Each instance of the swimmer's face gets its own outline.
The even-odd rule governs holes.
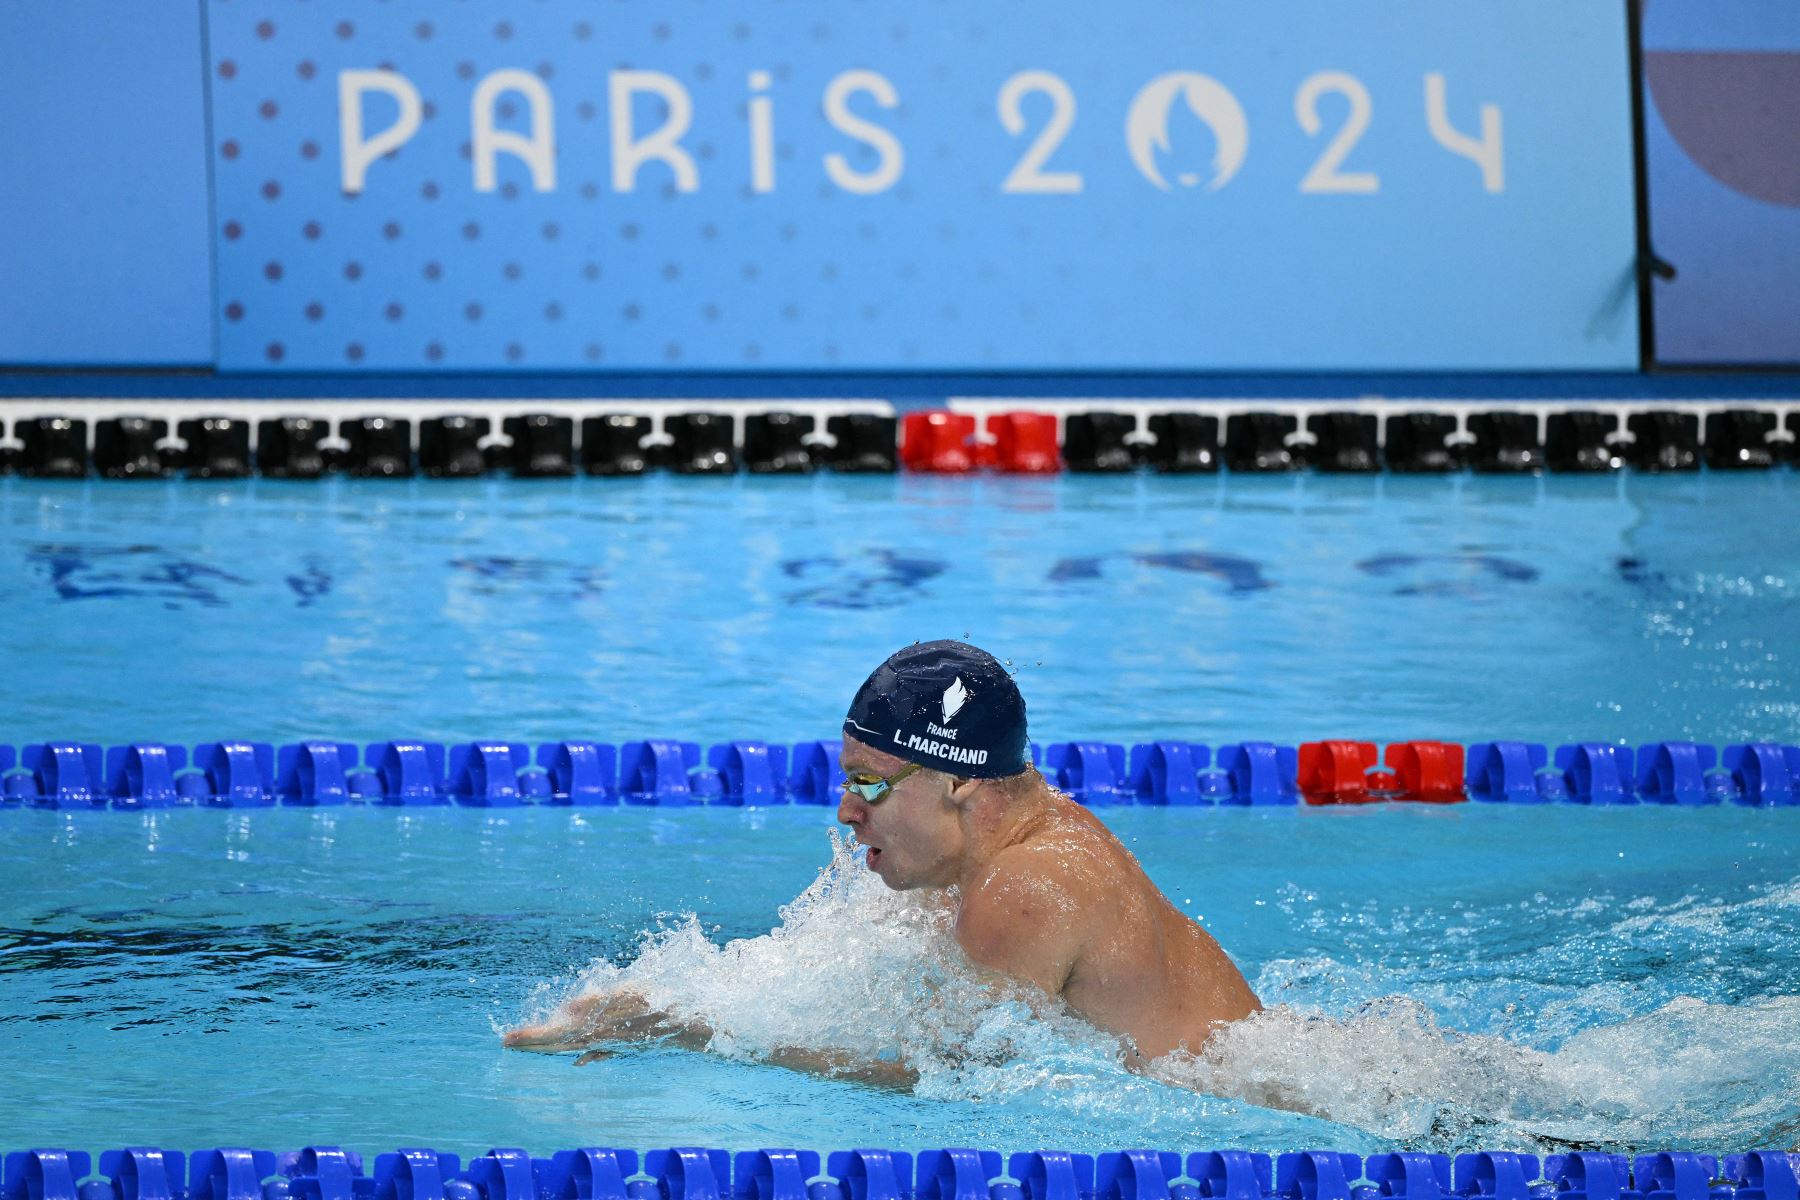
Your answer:
[[[964,844],[960,807],[952,795],[954,778],[930,769],[911,772],[873,805],[847,789],[840,800],[837,819],[852,829],[859,843],[868,847],[868,866],[891,888],[898,890],[947,886],[957,881]],[[908,765],[906,761],[883,753],[853,739],[845,739],[840,762],[846,774],[890,776]]]

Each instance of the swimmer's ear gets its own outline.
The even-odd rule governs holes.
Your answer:
[[[950,795],[959,805],[967,804],[973,797],[976,790],[983,781],[970,777],[959,777],[951,776],[952,784]]]

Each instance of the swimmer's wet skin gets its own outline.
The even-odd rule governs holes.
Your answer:
[[[837,816],[867,849],[867,866],[895,890],[938,889],[954,910],[954,938],[971,962],[996,976],[995,982],[1030,984],[1097,1027],[1120,1037],[1126,1064],[1135,1070],[1174,1053],[1200,1054],[1215,1030],[1260,1010],[1258,998],[1216,940],[1166,899],[1116,837],[1092,814],[1049,786],[1030,763],[1024,701],[1004,667],[987,653],[958,641],[913,645],[891,656],[860,688],[846,717],[841,765],[847,777]],[[608,1042],[665,1039],[696,1049],[711,1041],[711,1029],[652,1009],[632,991],[578,996],[546,1023],[506,1033],[505,1046],[562,1052]],[[909,1086],[913,1075],[902,1063],[867,1061],[795,1048],[764,1056],[780,1065],[890,1085]]]

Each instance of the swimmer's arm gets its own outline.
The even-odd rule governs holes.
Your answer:
[[[918,1081],[918,1073],[901,1061],[867,1058],[843,1052],[793,1047],[778,1047],[772,1052],[758,1056],[760,1061],[796,1071],[901,1091],[910,1090]]]
[[[503,1035],[504,1047],[546,1053],[589,1051],[576,1060],[578,1065],[608,1057],[608,1051],[591,1049],[604,1043],[658,1041],[692,1050],[706,1050],[713,1038],[713,1030],[702,1021],[681,1018],[651,1007],[637,991],[591,992],[567,1002],[545,1022],[516,1028]],[[865,1058],[844,1052],[795,1047],[780,1047],[758,1056],[761,1061],[802,1072],[900,1090],[909,1089],[917,1082],[917,1073],[900,1061]]]
[[[918,1073],[898,1060],[871,1059],[843,1052],[794,1047],[780,1047],[772,1051],[755,1055],[756,1061],[794,1071],[900,1091],[909,1091],[918,1081]],[[575,1065],[580,1066],[612,1057],[612,1051],[594,1048],[575,1059]],[[690,1049],[705,1049],[705,1045],[686,1045]]]
[[[666,1040],[690,1049],[703,1048],[711,1039],[713,1031],[702,1022],[681,1019],[659,1009],[652,1008],[640,993],[626,987],[614,991],[585,993],[565,1003],[546,1021],[509,1030],[503,1035],[502,1044],[507,1048],[546,1053],[557,1053],[583,1049],[602,1042],[625,1042]]]

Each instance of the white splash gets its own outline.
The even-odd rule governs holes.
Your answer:
[[[624,966],[596,961],[563,996],[541,995],[538,1016],[545,1015],[553,999],[626,987],[639,992],[651,1006],[680,1018],[703,1020],[713,1031],[712,1052],[746,1059],[793,1047],[905,1062],[919,1074],[916,1094],[951,1098],[992,1091],[995,1072],[1019,1072],[1038,1080],[1049,1065],[1072,1056],[1109,1073],[1122,1071],[1119,1045],[1060,1008],[977,972],[953,941],[950,902],[940,894],[893,892],[863,866],[861,852],[833,830],[831,861],[810,887],[779,911],[779,924],[766,935],[714,944],[693,916],[643,938],[636,958]]]
[[[1794,1077],[1796,1045],[1800,1045],[1800,997],[1774,997],[1727,1006],[1682,997],[1649,1014],[1579,1032],[1555,1051],[1536,1050],[1501,1038],[1444,1030],[1422,1003],[1392,996],[1337,1018],[1281,1006],[1223,1030],[1200,1059],[1172,1056],[1156,1064],[1158,1077],[1196,1090],[1226,1093],[1318,1115],[1404,1144],[1447,1149],[1499,1144],[1539,1149],[1640,1146],[1674,1138],[1684,1144],[1738,1139],[1793,1118],[1786,1093]]]
[[[1299,1111],[1411,1147],[1450,1150],[1500,1144],[1525,1149],[1745,1140],[1795,1120],[1789,1096],[1800,1073],[1800,997],[1775,997],[1725,1006],[1682,997],[1651,1013],[1577,1032],[1552,1051],[1442,1028],[1425,1004],[1405,997],[1383,997],[1342,1016],[1280,1005],[1220,1032],[1201,1057],[1175,1054],[1154,1063],[1148,1079],[1127,1073],[1117,1041],[1067,1012],[979,974],[955,945],[946,898],[891,891],[862,867],[860,854],[834,831],[832,861],[765,935],[715,945],[693,916],[643,938],[637,957],[623,967],[597,961],[562,996],[540,995],[540,1011],[570,995],[629,986],[675,1017],[703,1020],[713,1031],[712,1052],[752,1060],[788,1047],[905,1062],[919,1074],[915,1094],[935,1099],[1052,1108],[1063,1114],[1131,1120],[1146,1132],[1179,1130],[1237,1108],[1232,1098]]]

